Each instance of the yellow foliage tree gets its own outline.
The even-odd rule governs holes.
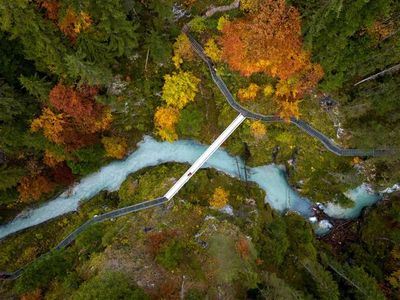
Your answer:
[[[274,94],[274,90],[275,91],[273,86],[270,84],[268,84],[264,87],[263,92],[263,93],[265,97],[269,97]]]
[[[92,131],[92,132],[96,132],[105,130],[109,128],[113,120],[112,113],[110,108],[105,108],[103,112],[102,117],[98,120],[95,121],[94,124]]]
[[[352,165],[354,166],[359,164],[362,163],[362,159],[359,157],[354,157],[351,162],[351,166]]]
[[[196,16],[189,22],[189,26],[192,32],[201,33],[205,31],[207,29],[206,20],[205,18],[200,16]]]
[[[63,128],[64,123],[65,123],[63,114],[56,114],[48,108],[44,108],[42,114],[39,118],[34,119],[31,124],[31,131],[36,132],[43,128],[44,136],[55,143],[60,144],[63,142],[62,134]]]
[[[171,107],[159,107],[156,112],[154,118],[155,125],[157,133],[162,139],[171,142],[178,138],[177,134],[175,130],[175,127],[179,120],[179,110],[175,108]]]
[[[266,132],[266,127],[261,121],[257,120],[250,123],[250,129],[252,136],[253,136],[258,139],[259,139],[265,136]]]
[[[386,38],[392,34],[396,31],[396,26],[394,22],[393,21],[383,22],[378,20],[373,23],[369,28],[367,28],[368,33],[379,40],[382,40]]]
[[[300,114],[298,105],[299,101],[279,101],[279,116],[287,121],[289,121],[291,117],[299,118]]]
[[[109,157],[120,159],[124,158],[127,152],[128,148],[126,139],[123,137],[103,137],[101,141],[102,141],[103,144],[106,151],[106,155]]]
[[[286,80],[280,80],[276,86],[276,88],[275,95],[286,99],[295,99],[298,93],[297,88],[297,83],[295,79],[291,78],[290,78]]]
[[[228,18],[229,17],[227,17],[223,15],[224,16],[221,16],[218,20],[217,29],[220,31],[222,31],[225,25],[229,23],[230,22]]]
[[[251,83],[247,88],[239,89],[238,94],[237,94],[239,98],[240,99],[244,101],[253,100],[255,99],[260,88],[257,84]]]
[[[176,41],[173,46],[174,55],[172,59],[176,68],[179,69],[181,64],[182,64],[184,59],[190,60],[194,58],[194,53],[192,49],[191,44],[188,38],[185,34],[181,34],[177,37]]]
[[[246,11],[252,12],[256,12],[258,9],[260,4],[260,0],[240,0],[240,9]]]
[[[74,27],[74,31],[75,33],[79,33],[83,30],[84,31],[90,28],[90,27],[93,22],[90,15],[88,13],[84,12],[80,12],[79,16],[78,17],[78,21],[75,25]]]
[[[392,272],[390,276],[387,278],[390,284],[393,288],[398,289],[400,288],[400,270],[395,270],[397,271]]]
[[[206,43],[204,48],[204,52],[214,61],[217,62],[221,60],[221,56],[222,52],[221,51],[218,47],[217,42],[216,44],[215,39],[211,38]]]
[[[165,100],[168,105],[181,109],[188,103],[194,100],[195,97],[198,90],[198,85],[201,81],[190,72],[186,72],[180,71],[179,73],[175,73],[175,72],[171,75],[168,74],[164,76],[165,82],[163,88],[162,98]]]
[[[229,197],[229,192],[225,190],[225,189],[221,187],[217,187],[215,190],[213,195],[209,202],[212,207],[219,209],[223,207],[228,203]]]

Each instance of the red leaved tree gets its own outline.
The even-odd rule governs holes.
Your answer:
[[[105,129],[110,125],[107,122],[103,124],[103,120],[107,113],[106,107],[96,102],[95,97],[98,93],[98,89],[95,87],[84,86],[77,88],[64,85],[59,82],[51,91],[49,95],[49,100],[54,107],[72,117],[78,126],[86,132],[96,132],[100,130]]]

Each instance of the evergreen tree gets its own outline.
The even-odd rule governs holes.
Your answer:
[[[52,82],[47,82],[45,78],[38,78],[38,75],[27,77],[23,75],[22,74],[19,78],[19,80],[24,89],[28,91],[28,93],[37,99],[39,99],[42,103],[46,103],[48,99],[48,95],[50,91],[52,86]]]
[[[319,299],[326,300],[332,300],[339,299],[339,291],[337,283],[333,279],[332,274],[325,270],[323,266],[316,261],[311,260],[306,258],[299,261],[300,263],[309,274],[314,281],[315,285],[315,294]]]

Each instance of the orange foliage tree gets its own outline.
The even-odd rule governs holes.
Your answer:
[[[60,6],[59,2],[56,0],[40,0],[36,2],[39,4],[38,5],[46,10],[46,18],[54,22],[56,22],[58,19],[59,12]]]
[[[44,135],[51,141],[57,144],[65,145],[68,150],[74,150],[86,145],[92,144],[98,141],[97,133],[108,129],[111,124],[112,120],[111,112],[109,108],[95,102],[95,97],[98,92],[97,88],[85,86],[80,87],[79,89],[61,84],[57,84],[51,91],[49,95],[49,102],[60,112],[56,113],[49,108],[44,108],[41,116],[31,122],[31,131],[36,132],[43,128]]]
[[[225,190],[225,189],[221,187],[217,187],[214,191],[214,193],[209,202],[212,207],[217,208],[217,209],[222,208],[228,203],[229,197],[229,192]]]
[[[84,131],[91,133],[107,129],[111,123],[110,111],[103,105],[96,103],[95,97],[98,93],[98,89],[95,87],[83,86],[77,89],[73,87],[62,85],[64,84],[59,83],[50,91],[49,100],[52,105],[59,110],[64,112],[73,118],[76,124]]]
[[[82,11],[78,13],[72,8],[67,8],[65,15],[59,24],[60,30],[69,38],[71,42],[75,42],[80,32],[86,30],[91,27],[92,21],[90,15]]]
[[[63,127],[66,121],[65,120],[63,114],[56,114],[48,108],[44,108],[40,117],[34,120],[31,124],[31,131],[36,132],[43,128],[44,135],[51,141],[57,144],[61,144],[63,141],[62,135]]]
[[[171,142],[177,139],[177,134],[175,130],[176,125],[179,120],[179,110],[175,108],[171,107],[159,107],[156,112],[154,118],[157,134],[164,140]]]
[[[59,22],[60,13],[59,15],[61,5],[58,0],[37,0],[38,6],[46,10],[46,18],[54,22],[64,34],[73,43],[75,42],[80,32],[88,30],[91,26],[93,22],[91,16],[87,13],[83,11],[77,12],[72,8],[68,7],[65,12],[60,21]]]
[[[38,288],[38,289],[35,290],[22,295],[20,299],[23,300],[39,300],[43,299],[42,290]]]
[[[156,256],[160,251],[163,245],[169,240],[177,236],[177,232],[173,230],[163,230],[165,231],[149,233],[147,236],[146,241],[146,245],[147,249],[151,256],[156,257]]]
[[[95,143],[98,139],[96,133],[88,133],[81,130],[75,124],[72,119],[64,116],[64,114],[56,114],[48,108],[44,108],[41,116],[34,120],[31,124],[31,131],[36,132],[42,129],[44,134],[46,138],[55,143],[61,145],[65,145],[67,150],[75,150],[87,145]]]
[[[237,242],[236,245],[236,249],[237,247],[238,252],[243,259],[248,258],[250,250],[249,247],[249,243],[247,239],[245,237],[241,236]]]
[[[31,176],[33,177],[26,176],[22,178],[17,189],[19,193],[19,197],[22,202],[30,202],[39,200],[42,195],[53,191],[54,187],[54,183],[52,182],[46,177],[42,175],[37,176]]]
[[[267,0],[263,1],[253,1],[258,9],[250,13],[248,17],[230,22],[222,28],[223,36],[219,39],[222,46],[222,57],[233,69],[238,71],[245,76],[249,76],[254,73],[262,72],[279,79],[276,98],[277,102],[284,101],[295,102],[302,98],[304,94],[314,87],[323,76],[323,71],[320,65],[311,63],[309,52],[302,49],[300,14],[294,7],[285,4],[285,0]]]
[[[299,12],[294,8],[286,5],[284,0],[265,0],[258,12],[245,19],[241,19],[231,22],[224,27],[221,42],[223,46],[223,56],[234,69],[240,71],[243,75],[248,76],[253,73],[262,71],[281,78],[286,79],[301,69],[306,62],[301,57],[305,55],[301,48],[301,29],[299,16]]]

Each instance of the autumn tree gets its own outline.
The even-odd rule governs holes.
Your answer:
[[[92,20],[90,16],[86,13],[82,11],[78,13],[71,7],[67,8],[59,23],[59,16],[61,5],[58,0],[37,0],[38,6],[46,10],[45,14],[46,18],[54,22],[65,35],[69,38],[71,42],[75,42],[77,37],[80,32],[86,30],[91,26]]]
[[[70,122],[65,125],[63,129],[62,135],[63,139],[62,144],[66,146],[66,151],[71,151],[76,150],[85,146],[91,145],[99,142],[99,137],[97,133],[92,133],[85,131],[80,130],[70,119]]]
[[[303,58],[305,54],[301,48],[301,29],[299,12],[294,8],[286,5],[284,0],[265,0],[257,14],[251,14],[247,19],[241,19],[231,22],[224,27],[223,31],[223,35],[220,41],[223,46],[223,57],[230,65],[234,69],[240,71],[243,75],[248,76],[253,73],[263,71],[275,77],[286,79],[297,72],[302,69],[306,62]]]
[[[249,257],[250,250],[249,248],[249,244],[248,240],[244,237],[242,235],[236,243],[236,248],[242,258],[245,259]]]
[[[246,88],[242,88],[238,90],[237,96],[238,96],[240,100],[246,101],[253,100],[255,99],[260,88],[257,84],[253,83],[252,83]]]
[[[224,27],[224,26],[230,22],[228,17],[224,15],[222,16],[218,19],[217,29],[220,31],[222,31]]]
[[[72,171],[67,165],[65,162],[61,162],[53,167],[53,170],[52,168],[54,182],[63,186],[67,186],[71,184],[75,181],[75,177],[72,172]]]
[[[24,294],[21,296],[21,300],[39,300],[43,299],[43,293],[41,289],[37,288],[37,289],[28,293]]]
[[[290,100],[295,101],[301,99],[304,95],[312,90],[316,86],[318,82],[323,76],[323,71],[319,65],[307,65],[299,72],[291,77],[287,79],[280,79],[276,87],[275,95],[286,100]]]
[[[173,230],[165,230],[163,231],[150,233],[147,235],[145,243],[148,251],[154,259],[157,255],[158,255],[165,243],[170,240],[177,236],[177,232]]]
[[[76,124],[84,131],[92,133],[107,129],[110,125],[112,120],[110,112],[106,107],[96,102],[95,97],[98,93],[98,89],[95,87],[83,86],[76,88],[58,83],[50,92],[49,97],[49,101],[56,108],[72,117]]]
[[[267,84],[263,89],[263,93],[265,97],[269,97],[273,95],[275,91],[273,86],[271,84]]]
[[[209,202],[212,207],[219,209],[223,207],[228,203],[229,197],[229,192],[225,190],[225,189],[221,187],[217,187],[214,191],[213,195],[210,200]]]
[[[241,0],[240,3],[240,9],[246,11],[252,12],[256,12],[259,8],[260,4],[261,4],[262,0]]]
[[[127,140],[123,137],[119,137],[115,136],[113,137],[103,137],[101,141],[102,141],[103,144],[107,154],[107,156],[114,158],[120,159],[124,158],[128,150]]]
[[[255,121],[252,121],[250,124],[250,129],[252,136],[256,138],[257,139],[259,139],[265,136],[266,132],[266,126],[259,120]]]
[[[218,46],[215,40],[216,39],[210,38],[206,43],[204,48],[204,52],[215,62],[219,62],[221,58],[221,51]]]
[[[200,16],[196,16],[191,20],[189,24],[191,31],[198,33],[202,33],[203,32],[207,29],[206,20],[205,18]]]
[[[54,167],[65,160],[65,158],[64,156],[54,152],[47,149],[46,148],[43,158],[43,162],[48,166],[52,168]]]
[[[218,21],[217,28],[219,31],[223,31],[222,30],[226,24],[227,24],[231,21],[229,21],[229,17],[228,17],[224,15],[220,17],[219,17]]]
[[[86,145],[92,144],[97,141],[97,137],[95,133],[86,132],[79,129],[70,117],[66,116],[63,114],[57,114],[48,108],[44,108],[41,116],[33,120],[31,124],[31,132],[37,132],[42,129],[45,137],[51,141],[59,145],[65,145],[68,150],[74,150]]]
[[[178,73],[174,73],[171,75],[168,74],[164,76],[165,82],[163,88],[162,95],[162,99],[165,100],[168,105],[181,109],[188,103],[193,101],[195,97],[198,90],[198,85],[201,81],[190,72],[181,71]]]
[[[310,53],[302,48],[300,14],[294,7],[285,4],[285,0],[274,0],[256,1],[248,0],[244,4],[249,6],[250,13],[247,17],[230,22],[224,26],[220,40],[222,47],[222,58],[229,64],[231,68],[238,71],[246,77],[258,72],[263,72],[272,77],[279,79],[276,94],[277,101],[296,102],[315,86],[322,77],[323,73],[321,66],[311,62]],[[287,110],[283,113],[286,115],[294,110]],[[252,10],[253,5],[259,9]],[[295,103],[293,107],[299,104]]]
[[[180,34],[177,38],[173,46],[173,49],[174,55],[172,59],[176,68],[179,69],[181,64],[182,64],[184,59],[190,60],[194,59],[195,56],[191,46],[191,44],[188,38],[185,34]]]
[[[58,0],[38,0],[37,2],[39,6],[40,7],[45,9],[46,11],[46,18],[54,22],[58,21],[59,12],[60,6],[60,4]]]
[[[42,175],[32,177],[28,176],[23,177],[20,182],[18,187],[19,197],[22,202],[28,202],[35,201],[39,200],[42,195],[50,192],[54,190],[54,185],[46,176]]]
[[[300,114],[298,104],[300,102],[296,101],[281,101],[278,103],[279,107],[279,116],[285,120],[287,121],[290,120],[291,117],[299,118]]]
[[[171,107],[159,107],[156,112],[154,118],[156,130],[158,135],[164,140],[171,142],[178,138],[175,128],[179,120],[179,110],[175,108]]]
[[[31,131],[36,132],[42,129],[45,136],[51,141],[57,144],[63,143],[62,133],[65,122],[64,116],[62,113],[58,114],[54,113],[50,108],[44,108],[41,116],[33,121],[31,124]]]
[[[92,21],[91,17],[87,13],[82,11],[78,13],[72,8],[70,6],[66,11],[66,12],[63,18],[59,24],[60,30],[69,38],[71,42],[75,42],[78,35],[81,31],[84,31],[91,27]]]
[[[96,102],[94,97],[98,94],[98,89],[94,87],[82,86],[78,88],[71,86],[67,86],[59,83],[49,92],[49,101],[58,112],[47,107],[43,109],[42,115],[32,121],[31,126],[31,131],[36,132],[42,129],[45,136],[51,141],[57,144],[66,146],[68,150],[72,150],[77,149],[83,146],[95,143],[98,139],[97,134],[102,131],[108,129],[111,124],[112,120],[111,112],[109,108]]]
[[[385,22],[383,21],[377,20],[367,29],[369,33],[373,36],[379,41],[381,41],[389,37],[396,32],[396,26],[392,19],[391,21],[389,18],[389,20]]]

